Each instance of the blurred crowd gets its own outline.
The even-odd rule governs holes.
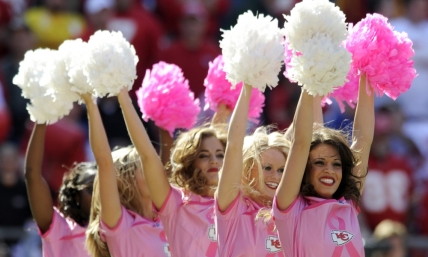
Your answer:
[[[26,107],[28,101],[22,97],[20,88],[11,83],[27,50],[43,47],[55,49],[65,40],[79,38],[87,41],[96,30],[108,30],[121,31],[126,39],[135,47],[139,60],[137,67],[137,78],[130,95],[135,99],[135,90],[139,88],[146,70],[159,61],[177,64],[181,67],[191,89],[203,104],[204,87],[203,82],[208,70],[208,64],[221,53],[218,42],[221,37],[220,28],[227,29],[234,25],[239,14],[249,10],[278,18],[280,27],[284,21],[282,14],[287,14],[298,0],[0,0],[0,257],[13,256],[41,256],[37,227],[32,224],[23,175],[23,158],[32,126]],[[428,0],[335,0],[336,4],[344,11],[349,22],[355,24],[369,13],[378,12],[389,18],[396,30],[407,32],[415,51],[414,63],[418,74],[410,90],[394,101],[385,96],[377,98],[375,136],[371,151],[369,171],[361,206],[360,225],[366,242],[367,256],[428,256]],[[48,127],[45,148],[44,176],[49,184],[53,197],[57,196],[64,172],[74,163],[93,159],[88,144],[85,108],[76,104],[71,114]],[[301,89],[280,75],[280,81],[277,87],[265,92],[266,100],[261,124],[276,124],[280,130],[290,126]],[[130,141],[117,100],[113,97],[102,99],[98,102],[111,147],[129,145]],[[353,120],[354,110],[348,106],[342,114],[337,104],[324,106],[324,118],[327,126],[346,129],[350,127],[349,120]],[[157,128],[152,123],[145,123],[155,146],[158,140]],[[201,123],[211,114],[207,112],[201,115]]]

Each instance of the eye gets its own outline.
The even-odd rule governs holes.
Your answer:
[[[278,169],[278,172],[283,173],[284,172],[284,168],[280,168],[282,169]]]
[[[263,169],[267,171],[271,171],[272,169],[272,167],[270,166],[264,166]]]
[[[342,167],[342,164],[340,163],[334,163],[333,165],[336,167]]]
[[[222,158],[223,159],[224,157],[224,153],[220,153],[215,156],[218,158]]]
[[[316,165],[324,165],[324,162],[322,161],[318,161],[320,160],[316,161],[313,163]]]
[[[209,156],[205,154],[201,154],[201,156],[200,154],[198,158],[203,159],[204,158],[208,158]]]

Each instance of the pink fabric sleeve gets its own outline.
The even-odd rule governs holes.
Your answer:
[[[118,222],[115,227],[111,228],[106,225],[101,219],[100,224],[100,234],[103,241],[106,241],[106,238],[110,237],[114,237],[121,234],[125,232],[132,227],[133,224],[135,219],[135,216],[133,215],[126,209],[122,206],[122,214]]]
[[[278,208],[277,201],[277,197],[275,196],[274,198],[272,212],[273,217],[276,219],[282,220],[294,218],[300,214],[306,206],[306,203],[303,197],[299,196],[296,198],[286,210],[281,210]]]
[[[178,208],[178,207],[182,205],[184,196],[182,191],[179,189],[172,186],[171,186],[167,197],[160,210],[157,210],[159,214],[160,215],[165,217],[170,215],[173,213],[175,213]]]
[[[215,213],[217,218],[219,219],[228,220],[233,219],[239,216],[247,211],[247,206],[242,196],[242,192],[240,191],[236,198],[233,201],[227,209],[223,212],[219,210],[217,198],[215,198]]]
[[[50,242],[56,241],[58,240],[66,234],[69,234],[66,232],[70,230],[69,228],[66,220],[55,207],[54,209],[52,220],[52,222],[48,230],[44,233],[41,232],[39,228],[38,229],[39,234],[41,237],[43,241]]]

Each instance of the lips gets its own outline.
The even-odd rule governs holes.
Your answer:
[[[330,177],[323,177],[318,180],[324,185],[327,186],[333,186],[335,182],[334,178]]]
[[[278,185],[278,183],[272,182],[265,182],[265,185],[269,188],[275,190],[277,189]]]
[[[220,170],[217,168],[211,168],[207,171],[210,172],[217,172]]]

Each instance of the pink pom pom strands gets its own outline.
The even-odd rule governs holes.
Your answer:
[[[242,87],[242,83],[240,83],[232,90],[232,85],[226,78],[226,74],[223,70],[224,64],[222,55],[220,55],[209,64],[209,70],[204,82],[205,88],[205,96],[206,104],[204,108],[206,110],[210,107],[213,111],[217,111],[218,104],[225,104],[228,108],[232,110],[234,109],[240,94]],[[265,98],[262,92],[253,88],[250,102],[248,118],[251,122],[257,123],[263,108]]]
[[[149,119],[153,120],[157,126],[169,132],[171,136],[176,128],[182,128],[191,129],[196,122],[199,111],[200,113],[199,100],[194,98],[194,93],[190,91],[188,83],[179,67],[175,65],[163,62],[159,62],[153,66],[152,70],[147,70],[141,88],[136,92],[140,109],[143,114],[143,118],[146,122]]]
[[[365,73],[376,94],[380,96],[384,94],[395,100],[401,94],[409,89],[413,80],[416,76],[416,71],[413,67],[413,62],[411,59],[414,54],[411,40],[408,38],[406,33],[399,33],[393,30],[392,26],[387,22],[387,18],[379,14],[368,14],[366,18],[362,20],[353,27],[349,29],[349,34],[344,46],[353,54],[352,60],[351,69],[355,69],[354,74]],[[349,83],[356,83],[352,80],[358,79],[354,77],[349,79]]]

